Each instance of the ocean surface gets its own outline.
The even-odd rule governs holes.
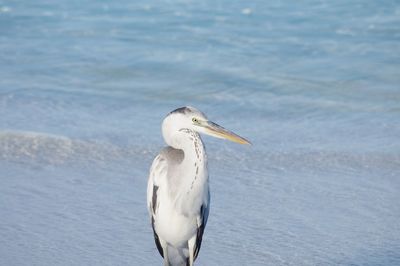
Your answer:
[[[400,1],[323,1],[311,0],[289,1],[178,1],[103,1],[95,0],[23,1],[0,0],[0,265],[162,265],[162,260],[155,246],[146,206],[146,188],[148,171],[154,157],[164,145],[160,130],[161,121],[168,112],[185,105],[191,105],[203,111],[212,120],[249,139],[254,145],[245,146],[209,137],[203,137],[208,152],[211,193],[211,210],[197,265],[269,265],[273,266],[332,265],[400,265]]]

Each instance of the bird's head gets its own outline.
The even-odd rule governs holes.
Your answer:
[[[206,134],[214,137],[226,139],[235,142],[242,144],[251,144],[249,141],[209,120],[207,118],[204,114],[195,108],[187,106],[176,109],[169,113],[164,120],[162,126],[162,131],[165,141],[170,145],[169,141],[173,139],[173,135],[182,130],[187,129],[192,130],[196,132]]]

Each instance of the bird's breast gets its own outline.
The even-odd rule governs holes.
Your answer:
[[[193,213],[184,213],[181,209],[176,207],[173,202],[167,201],[161,201],[160,204],[155,222],[155,228],[158,235],[172,245],[177,246],[185,245],[190,238],[195,234],[197,230],[197,216]]]

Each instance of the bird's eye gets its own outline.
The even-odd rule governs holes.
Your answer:
[[[192,122],[194,123],[198,123],[198,119],[196,118],[192,118]]]

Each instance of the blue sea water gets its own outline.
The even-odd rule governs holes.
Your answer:
[[[396,1],[323,1],[311,0],[289,1],[112,1],[8,1],[0,0],[0,265],[159,265],[163,262],[156,249],[146,208],[146,187],[148,170],[153,158],[164,145],[159,125],[167,112],[184,105],[192,105],[206,113],[209,118],[251,140],[253,146],[244,146],[208,137],[203,137],[208,152],[211,192],[211,211],[197,265],[400,265],[400,3]]]

